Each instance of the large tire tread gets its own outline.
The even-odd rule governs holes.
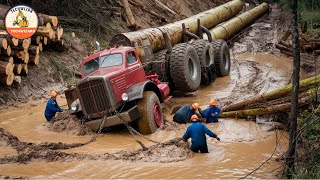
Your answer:
[[[214,57],[217,76],[221,77],[229,75],[230,71],[230,66],[231,64],[230,59],[230,55],[229,48],[227,44],[224,40],[215,40],[217,41],[213,41],[212,43],[214,50]],[[228,65],[227,69],[225,69],[224,56],[226,56]]]
[[[192,46],[186,43],[182,43],[174,46],[170,57],[170,73],[171,77],[176,89],[179,91],[184,92],[192,92],[197,90],[200,84],[201,78],[200,68],[200,64],[199,59],[196,52]],[[188,54],[188,50],[189,51],[193,57],[196,67],[198,75],[195,80],[191,80],[188,70],[188,64],[189,58],[185,56],[189,55]]]

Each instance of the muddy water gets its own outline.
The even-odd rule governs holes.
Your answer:
[[[209,154],[194,154],[191,158],[187,157],[182,161],[163,163],[166,159],[165,155],[159,155],[158,159],[126,161],[120,160],[91,160],[63,162],[54,162],[32,161],[26,164],[0,164],[0,175],[31,177],[36,178],[151,178],[201,178],[231,178],[244,176],[258,166],[271,155],[275,148],[278,148],[272,159],[256,173],[253,177],[266,178],[273,178],[277,172],[273,170],[280,165],[275,159],[285,150],[287,143],[285,132],[268,132],[269,126],[259,125],[252,121],[229,119],[221,119],[219,123],[206,125],[221,137],[221,142],[208,138]],[[170,121],[173,117],[169,115],[173,107],[198,101],[204,108],[211,98],[216,98],[221,106],[236,101],[285,85],[289,82],[291,67],[291,60],[269,55],[261,55],[241,54],[236,56],[232,66],[233,70],[228,77],[218,78],[212,85],[205,87],[187,97],[173,98],[166,108],[165,113]],[[92,136],[78,136],[62,133],[48,132],[43,125],[45,121],[43,114],[45,106],[45,100],[7,109],[0,112],[0,126],[15,135],[22,141],[37,143],[48,142],[81,143],[88,141]],[[69,153],[83,153],[90,154],[113,153],[123,150],[135,151],[141,148],[133,139],[126,129],[118,130],[99,135],[96,141],[88,145],[63,151]],[[157,141],[164,142],[183,135],[187,125],[177,125],[170,128],[158,131],[148,137]],[[17,154],[15,150],[0,143],[0,157]],[[62,105],[66,105],[65,99],[61,98],[57,101]],[[148,146],[153,144],[142,139],[137,138]],[[276,137],[281,137],[280,143],[276,143]]]

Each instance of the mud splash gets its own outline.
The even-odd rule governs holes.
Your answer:
[[[46,126],[48,130],[54,132],[65,133],[71,135],[92,135],[93,133],[90,128],[81,123],[77,117],[73,115],[69,115],[69,114],[66,110],[65,112],[57,113],[55,120],[53,124],[47,123]]]

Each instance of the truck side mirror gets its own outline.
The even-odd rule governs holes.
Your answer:
[[[99,51],[101,50],[100,44],[97,40],[96,42],[96,50]]]

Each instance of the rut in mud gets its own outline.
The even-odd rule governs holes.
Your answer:
[[[182,161],[192,157],[192,153],[189,149],[189,144],[185,142],[180,138],[176,138],[168,141],[164,143],[161,143],[151,146],[145,150],[139,149],[141,150],[132,151],[126,150],[113,153],[95,154],[69,153],[58,151],[56,150],[62,150],[69,149],[82,146],[88,143],[81,143],[65,144],[60,142],[58,143],[49,143],[45,142],[40,144],[29,143],[25,142],[21,142],[18,138],[2,128],[0,128],[0,141],[2,145],[6,145],[10,146],[17,151],[18,155],[16,156],[11,156],[0,158],[0,164],[15,163],[27,163],[31,161],[44,161],[48,162],[63,161],[95,160],[128,160],[133,161],[156,162],[164,163]]]

